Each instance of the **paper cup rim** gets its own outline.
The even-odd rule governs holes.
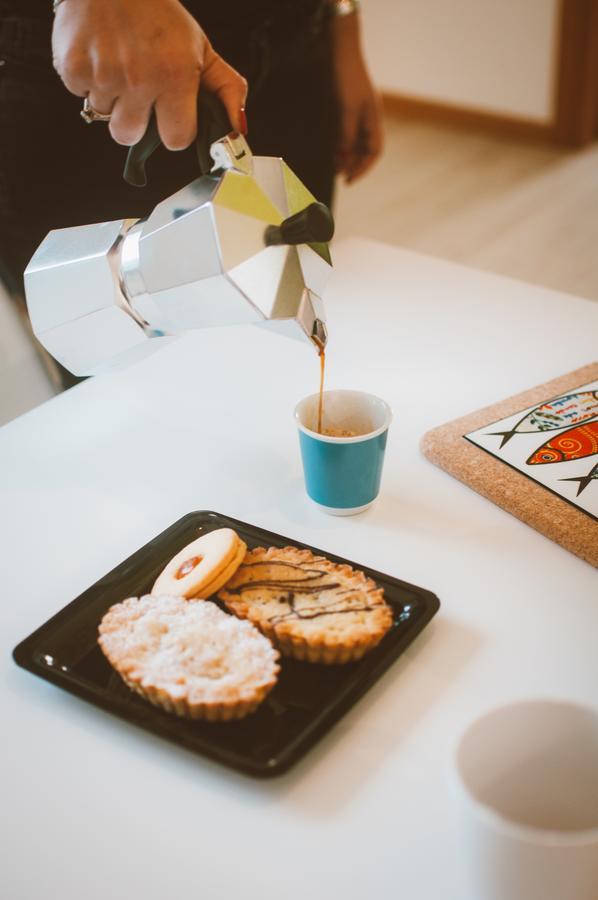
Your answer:
[[[494,715],[513,707],[534,705],[561,706],[577,709],[598,716],[598,708],[580,702],[557,698],[539,697],[531,697],[501,704],[471,718],[454,742],[449,765],[449,778],[454,788],[462,795],[481,820],[492,826],[503,834],[527,843],[549,847],[583,847],[598,844],[598,825],[590,828],[572,830],[546,829],[523,824],[499,812],[492,806],[476,798],[465,782],[460,772],[459,761],[459,754],[465,739],[474,726]]]
[[[376,395],[362,391],[347,389],[332,389],[323,392],[324,398],[328,394],[342,394],[372,398],[383,406],[386,414],[386,420],[384,424],[375,430],[362,434],[349,437],[345,437],[324,435],[303,425],[299,418],[299,406],[308,401],[319,397],[319,392],[312,393],[303,398],[296,404],[293,415],[298,429],[307,435],[319,441],[329,443],[347,445],[371,440],[387,431],[392,421],[392,411],[388,403]]]

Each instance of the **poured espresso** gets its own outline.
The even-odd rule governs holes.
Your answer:
[[[323,399],[325,371],[325,349],[323,346],[319,348],[320,370],[320,383],[318,408],[317,429],[317,433],[333,437],[353,437],[363,432],[348,429],[334,428],[323,428]]]
[[[325,364],[325,350],[323,346],[319,349],[320,367],[320,379],[319,402],[318,409],[317,432],[321,434],[322,433],[323,413],[323,394],[324,386]]]

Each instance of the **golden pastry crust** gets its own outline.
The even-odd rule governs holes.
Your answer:
[[[264,636],[248,622],[243,622],[224,612],[211,602],[178,597],[145,595],[139,598],[129,598],[109,609],[99,625],[99,645],[110,663],[130,688],[153,704],[182,717],[220,721],[242,718],[255,710],[276,683],[279,670],[278,653]]]
[[[158,577],[151,590],[153,596],[165,595],[207,599],[227,583],[243,560],[247,549],[246,545],[232,528],[222,528],[206,533],[184,547],[170,560]]]
[[[309,551],[291,547],[279,548],[272,547],[251,549],[235,574],[217,595],[233,613],[255,624],[280,650],[283,655],[312,662],[336,664],[354,661],[376,646],[392,625],[392,611],[384,600],[383,591],[363,573],[347,565],[338,565]]]

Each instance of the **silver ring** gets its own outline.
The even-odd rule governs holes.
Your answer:
[[[105,114],[101,113],[94,109],[90,102],[88,97],[85,97],[83,107],[80,113],[81,116],[88,125],[94,122],[109,122],[111,118],[111,113]]]

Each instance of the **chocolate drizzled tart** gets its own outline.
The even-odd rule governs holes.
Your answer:
[[[242,718],[255,710],[275,684],[279,673],[278,653],[264,636],[248,622],[227,614],[210,601],[186,599],[182,597],[145,595],[139,598],[131,597],[111,607],[99,625],[99,645],[110,663],[129,687],[154,705],[183,717],[216,721]]]
[[[363,573],[347,565],[339,565],[309,551],[291,547],[279,548],[272,547],[251,549],[235,574],[217,595],[235,615],[249,620],[278,647],[283,655],[311,662],[336,664],[356,661],[378,644],[393,623],[392,612],[384,600],[383,591]]]

